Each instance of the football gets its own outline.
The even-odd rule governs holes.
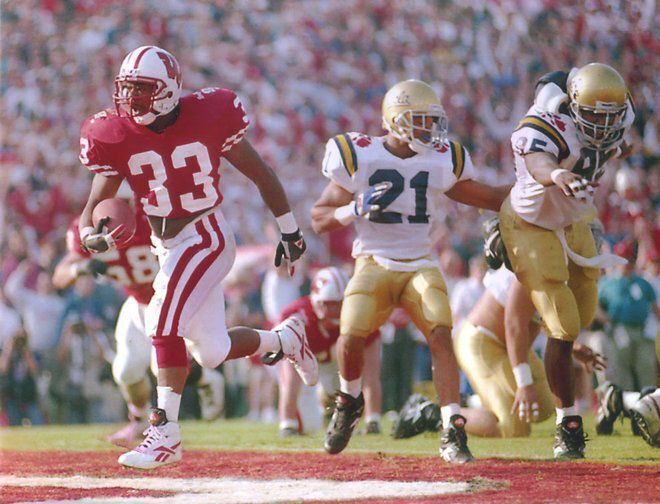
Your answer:
[[[112,198],[104,200],[97,204],[93,211],[92,218],[95,229],[101,219],[108,217],[109,219],[105,225],[114,238],[117,248],[121,248],[126,245],[135,234],[136,226],[136,219],[135,212],[127,202],[118,198]]]

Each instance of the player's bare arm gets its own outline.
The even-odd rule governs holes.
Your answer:
[[[467,180],[459,181],[449,190],[445,194],[452,199],[461,203],[471,206],[495,211],[499,211],[501,205],[509,193],[512,186],[510,185],[493,187],[471,179]]]
[[[313,207],[311,211],[312,221],[312,228],[317,234],[328,232],[344,226],[335,216],[335,211],[339,208],[349,204],[353,201],[353,194],[347,191],[335,182],[330,181]]]
[[[290,212],[290,207],[283,187],[278,177],[269,165],[264,162],[264,161],[251,145],[248,140],[243,139],[230,150],[225,156],[228,161],[255,184],[259,190],[263,200],[276,218]]]
[[[58,289],[64,289],[70,287],[75,281],[78,275],[76,273],[77,266],[82,264],[85,259],[84,257],[74,252],[68,252],[56,266],[52,279],[54,287]]]
[[[546,187],[553,185],[560,187],[565,195],[570,197],[574,197],[586,189],[586,181],[578,175],[569,171],[560,168],[557,158],[552,154],[544,152],[537,152],[524,155],[525,164],[529,172],[536,181]]]
[[[262,199],[276,218],[282,237],[276,251],[275,266],[279,267],[283,260],[288,263],[288,271],[291,276],[294,272],[293,262],[300,258],[306,249],[302,234],[291,211],[286,194],[278,177],[269,165],[265,163],[247,140],[243,139],[230,150],[225,156],[238,170],[252,181],[259,189]]]
[[[526,289],[523,285],[516,281],[510,287],[505,310],[505,337],[507,351],[517,384],[517,388],[511,410],[512,415],[517,410],[520,417],[523,421],[531,422],[539,413],[538,394],[534,385],[530,367],[528,361],[529,350],[533,341],[539,330],[539,325],[531,322],[536,310]]]

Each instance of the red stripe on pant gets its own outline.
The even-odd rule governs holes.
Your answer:
[[[211,214],[209,220],[213,230],[218,238],[218,244],[217,248],[201,261],[194,270],[187,281],[181,294],[176,302],[176,306],[172,322],[172,328],[170,332],[173,334],[178,334],[180,316],[185,304],[195,288],[209,267],[221,254],[225,248],[225,240],[218,223],[215,215]]]
[[[165,325],[178,283],[191,259],[202,250],[210,245],[211,241],[210,234],[206,231],[200,219],[196,224],[195,228],[202,237],[201,242],[188,248],[178,261],[168,282],[167,289],[164,301],[160,311],[157,328],[155,336],[162,336],[165,329]],[[167,334],[171,334],[170,330]]]

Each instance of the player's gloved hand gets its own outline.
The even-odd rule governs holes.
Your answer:
[[[521,420],[528,423],[537,420],[540,414],[540,410],[538,402],[538,395],[534,384],[529,385],[517,388],[513,404],[511,410],[513,416],[518,409],[518,415]]]
[[[294,274],[294,268],[293,263],[300,258],[307,248],[302,233],[299,229],[292,233],[281,233],[281,239],[277,247],[274,264],[277,268],[286,260],[290,276]]]
[[[486,262],[489,268],[495,270],[499,269],[503,263],[509,270],[513,270],[508,257],[507,251],[501,236],[498,217],[494,217],[483,223],[484,237],[484,254]]]
[[[72,272],[75,277],[83,275],[91,275],[95,278],[106,273],[108,268],[107,264],[102,261],[93,258],[91,259],[85,260],[75,264],[72,267]]]
[[[355,215],[368,217],[370,213],[380,211],[380,205],[378,204],[380,199],[392,186],[392,182],[385,181],[370,187],[365,191],[359,194],[355,202]]]
[[[582,201],[592,201],[595,188],[590,182],[579,175],[563,169],[557,169],[552,172],[551,177],[552,181],[563,191],[566,196],[575,198]]]
[[[576,343],[575,342],[573,350],[573,357],[580,362],[585,372],[590,373],[594,371],[604,371],[607,365],[607,358],[593,351],[589,346]]]
[[[84,229],[81,233],[81,240],[83,248],[89,252],[94,253],[104,252],[112,249],[116,247],[115,237],[121,235],[124,229],[124,225],[120,225],[110,232],[106,226],[111,217],[105,217],[100,219],[95,229],[91,228],[85,228],[89,231],[86,234]]]

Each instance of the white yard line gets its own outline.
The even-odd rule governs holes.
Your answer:
[[[84,499],[47,501],[54,502],[97,503],[101,502],[150,504],[177,503],[187,504],[196,503],[238,504],[319,501],[379,498],[412,498],[466,492],[471,488],[467,482],[432,482],[424,481],[412,482],[375,480],[353,481],[341,481],[314,479],[292,479],[254,480],[234,478],[103,478],[82,476],[64,477],[28,477],[8,475],[0,475],[0,486],[40,487],[44,486],[79,489],[123,488],[137,490],[175,492],[171,497],[93,497]]]

